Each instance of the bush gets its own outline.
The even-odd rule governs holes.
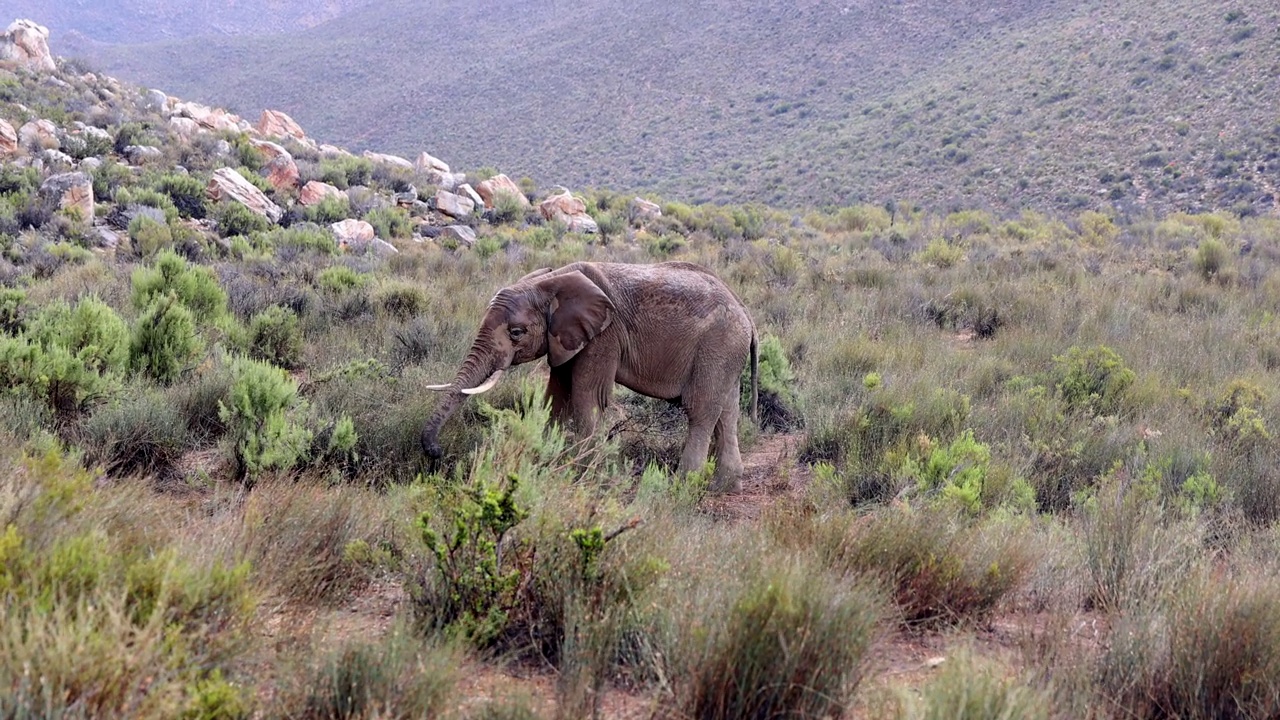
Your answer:
[[[65,349],[83,363],[87,369],[101,373],[112,373],[123,369],[127,360],[128,346],[128,327],[114,310],[96,297],[87,296],[71,307],[63,301],[56,301],[42,309],[29,324],[28,335],[44,347],[57,346]]]
[[[295,420],[294,413],[301,409],[296,384],[284,371],[271,365],[247,358],[235,358],[231,363],[231,372],[234,380],[226,403],[219,402],[219,417],[227,427],[238,475],[249,480],[267,469],[287,470],[295,466],[309,446],[312,434]]]
[[[255,233],[266,231],[272,224],[266,217],[259,215],[238,202],[230,201],[224,201],[215,206],[211,213],[218,231],[222,237],[243,236],[249,236]]]
[[[399,208],[375,208],[365,214],[364,220],[373,226],[377,237],[384,240],[399,239],[407,239],[411,237],[413,228],[408,215],[405,211]]]
[[[408,320],[424,312],[427,307],[427,299],[425,293],[415,284],[399,282],[390,282],[379,288],[374,300],[390,315],[402,320]]]
[[[267,246],[295,248],[299,250],[310,251],[326,255],[334,255],[338,253],[338,247],[333,235],[329,230],[310,223],[294,224],[288,228],[279,228],[261,236],[261,242]]]
[[[203,219],[208,211],[208,203],[206,195],[206,184],[192,175],[166,174],[160,178],[157,184],[157,189],[164,194],[168,195],[180,216],[186,218]]]
[[[370,282],[370,278],[367,274],[359,273],[346,266],[336,265],[324,269],[316,276],[317,284],[320,289],[333,294],[343,294],[347,292],[365,287]]]
[[[162,393],[154,389],[138,387],[135,392],[126,393],[111,403],[96,410],[84,423],[85,447],[89,459],[112,476],[143,475],[164,477],[170,472],[187,445],[186,424],[180,414],[180,408]]]
[[[695,646],[693,658],[677,677],[676,700],[681,717],[714,719],[841,716],[862,674],[867,653],[880,616],[880,597],[866,581],[847,584],[832,580],[817,569],[793,562],[755,571],[712,618],[698,618],[702,630],[685,635],[685,642]]]
[[[1010,677],[1008,670],[979,660],[967,650],[948,658],[936,676],[929,680],[919,691],[918,700],[906,703],[893,715],[897,718],[919,720],[988,720],[994,718],[1017,718],[1025,720],[1047,720],[1061,716],[1054,712],[1054,703],[1050,693],[1016,677]]]
[[[304,212],[304,217],[307,221],[326,226],[351,217],[351,211],[349,199],[345,196],[327,196],[316,204],[306,208]]]
[[[132,301],[134,308],[140,311],[152,305],[156,297],[172,294],[190,311],[193,318],[200,325],[216,325],[227,317],[227,295],[220,285],[216,276],[211,269],[190,263],[171,250],[165,250],[158,255],[152,267],[135,270],[132,276]]]
[[[282,306],[273,306],[252,318],[249,328],[249,353],[251,357],[271,363],[288,370],[298,369],[301,363],[303,347],[303,339],[299,328],[297,315]]]
[[[784,432],[795,429],[802,423],[796,408],[798,399],[796,393],[796,377],[779,339],[772,335],[766,334],[759,339],[758,354],[759,424],[762,429],[772,429]],[[743,408],[751,409],[751,388],[750,367],[748,362],[740,379]]]
[[[1097,346],[1087,349],[1073,346],[1065,356],[1054,356],[1054,374],[1056,391],[1069,407],[1096,415],[1110,415],[1120,411],[1127,391],[1136,378],[1136,374],[1124,365],[1123,360],[1111,349],[1105,346]]]
[[[130,221],[128,231],[130,239],[137,254],[145,258],[154,256],[159,251],[172,248],[173,244],[173,236],[169,226],[144,215],[139,215]]]
[[[174,293],[154,297],[139,317],[129,349],[130,367],[164,384],[170,384],[191,368],[204,352],[204,345],[197,332],[193,314],[182,304]]]
[[[1201,241],[1197,248],[1194,260],[1194,266],[1204,280],[1209,281],[1216,279],[1230,266],[1231,255],[1225,244],[1216,238],[1208,238]]]

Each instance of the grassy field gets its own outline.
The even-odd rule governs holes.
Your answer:
[[[83,215],[50,207],[37,192],[45,171],[5,162],[0,181],[0,716],[82,718],[948,717],[1157,718],[1270,717],[1280,713],[1279,446],[1273,425],[1280,402],[1280,220],[1221,212],[1124,218],[1095,212],[998,216],[979,210],[926,214],[905,205],[853,205],[801,214],[755,205],[693,205],[662,199],[662,218],[631,223],[630,196],[595,190],[583,197],[604,233],[587,237],[518,212],[476,226],[473,248],[422,237],[406,210],[376,201],[408,187],[432,195],[424,178],[352,157],[327,157],[290,143],[302,176],[370,190],[304,211],[289,191],[269,191],[287,210],[279,226],[203,195],[211,170],[230,165],[258,183],[262,158],[237,134],[178,141],[124,93],[103,109],[91,81],[63,72],[61,87],[25,73],[0,74],[6,120],[37,113],[69,128],[78,120],[103,127],[113,139],[64,147],[104,161],[92,174],[99,218],[132,212],[119,247],[105,250]],[[645,263],[677,258],[709,266],[743,298],[762,333],[763,427],[741,426],[749,475],[742,496],[708,497],[705,477],[670,474],[683,431],[666,404],[618,392],[607,431],[584,441],[549,425],[536,366],[521,369],[446,425],[446,464],[429,468],[417,440],[435,397],[423,387],[450,378],[493,291],[532,270],[585,259]],[[400,251],[388,258],[339,252],[325,223],[361,216]],[[143,141],[161,146],[164,157],[135,171],[118,162],[115,146]]]

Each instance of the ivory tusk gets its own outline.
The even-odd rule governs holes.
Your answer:
[[[436,385],[429,385],[425,387],[426,390],[435,391],[443,391],[448,390],[454,386],[451,384],[438,384]]]
[[[496,370],[485,382],[480,385],[473,388],[462,389],[461,393],[468,395],[472,395],[484,393],[494,387],[504,374],[504,370]]]

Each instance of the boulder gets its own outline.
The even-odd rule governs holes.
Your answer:
[[[75,166],[75,161],[71,156],[58,150],[52,149],[45,149],[40,156],[44,162],[46,167],[53,168],[60,168],[69,169]]]
[[[159,148],[154,146],[140,145],[128,145],[123,150],[124,157],[133,165],[142,165],[151,162],[159,161],[163,156],[163,151]]]
[[[265,137],[276,137],[280,138],[291,137],[304,142],[308,140],[304,131],[290,116],[283,112],[272,110],[263,110],[259,120],[255,127],[259,134]]]
[[[389,257],[387,256],[398,254],[399,250],[389,243],[379,238],[374,238],[370,244],[365,249],[366,252],[371,252],[380,257]]]
[[[25,123],[18,130],[19,143],[24,147],[37,149],[56,148],[61,147],[57,136],[58,132],[57,125],[46,119],[40,119]]]
[[[235,201],[273,222],[277,222],[283,214],[282,210],[255,186],[233,169],[224,167],[213,171],[206,189],[206,195],[211,202]]]
[[[300,180],[299,170],[291,155],[287,152],[272,159],[263,169],[267,181],[278,191],[282,191],[296,188]]]
[[[432,156],[426,152],[422,152],[419,156],[414,164],[416,170],[420,172],[434,171],[446,174],[450,173],[450,168],[448,164],[439,159]]]
[[[74,134],[83,136],[89,138],[93,138],[101,142],[109,143],[113,142],[113,136],[107,131],[101,128],[86,124],[80,121],[75,121],[73,126],[75,129]]]
[[[462,184],[454,191],[458,194],[472,201],[474,207],[484,207],[484,202],[480,195],[468,184]]]
[[[598,232],[598,225],[586,212],[586,204],[582,199],[575,197],[567,190],[561,194],[549,196],[539,204],[539,210],[543,217],[550,221],[560,221],[565,223],[570,231],[589,234]]]
[[[180,117],[186,117],[195,121],[200,127],[214,131],[244,132],[250,129],[249,125],[238,116],[220,108],[213,108],[192,102],[182,102],[174,105],[174,114]]]
[[[185,138],[190,138],[200,131],[200,126],[196,121],[190,118],[174,116],[169,119],[170,128],[179,136]]]
[[[349,218],[332,224],[329,226],[339,247],[344,250],[362,250],[368,247],[375,238],[375,230],[371,224],[363,220]]]
[[[632,201],[629,208],[629,213],[631,220],[634,224],[641,225],[647,222],[658,218],[662,216],[661,207],[657,204],[639,197],[635,197]]]
[[[162,91],[155,89],[146,89],[143,94],[143,105],[145,109],[161,112],[171,111],[172,107],[172,102],[168,95]]]
[[[435,207],[439,212],[452,217],[462,219],[470,216],[474,210],[475,204],[471,199],[443,190],[438,190],[435,196]]]
[[[504,174],[499,174],[489,179],[478,183],[475,189],[478,194],[483,200],[485,207],[490,208],[494,207],[496,195],[503,193],[519,199],[520,207],[527,208],[532,205],[516,183]]]
[[[4,34],[0,36],[0,60],[38,71],[51,72],[56,70],[56,64],[50,52],[48,44],[49,30],[31,20],[19,19],[9,25]]]
[[[282,156],[291,156],[284,147],[274,142],[255,139],[250,139],[249,143],[262,154],[269,161]]]
[[[439,238],[444,239],[450,239],[461,245],[468,247],[472,247],[476,241],[477,237],[475,231],[471,227],[463,225],[449,225],[442,229],[439,234]]]
[[[119,230],[127,231],[132,222],[139,217],[146,217],[160,224],[165,224],[167,221],[163,210],[153,207],[136,203],[114,206],[105,218],[108,225]]]
[[[414,170],[414,164],[404,158],[392,155],[380,153],[376,153],[369,151],[365,151],[362,156],[377,163],[386,164],[404,168],[410,170]]]
[[[19,140],[17,132],[10,123],[0,118],[0,154],[7,155],[17,153],[19,146]]]
[[[346,197],[345,193],[338,188],[332,185],[318,181],[313,180],[306,183],[300,191],[298,201],[301,206],[310,206],[318,204],[324,199],[328,197]]]
[[[317,148],[321,155],[327,157],[336,157],[349,156],[352,154],[342,148],[327,144],[320,144]]]
[[[86,172],[69,172],[50,176],[43,182],[39,190],[41,201],[46,207],[60,209],[77,208],[83,220],[91,222],[94,218],[95,209],[92,179]]]
[[[86,171],[92,171],[102,167],[103,161],[97,157],[87,157],[79,162],[79,169]]]
[[[444,173],[436,170],[420,171],[428,183],[447,191],[454,191],[458,185],[465,181],[465,174]]]

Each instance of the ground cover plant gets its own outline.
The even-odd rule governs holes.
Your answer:
[[[0,115],[20,120],[31,107],[132,141],[145,135],[188,163],[187,176],[155,163],[121,173],[118,153],[93,170],[98,219],[120,216],[113,247],[76,212],[37,209],[44,176],[24,147],[0,169],[0,716],[87,717],[991,717],[1264,717],[1280,709],[1280,589],[1274,581],[1280,512],[1280,445],[1274,425],[1280,389],[1280,220],[1221,212],[1156,216],[953,213],[859,205],[798,212],[659,201],[661,217],[644,216],[617,193],[582,192],[588,211],[612,218],[606,238],[513,212],[471,221],[477,243],[444,242],[419,208],[379,214],[394,255],[339,249],[326,226],[303,218],[289,192],[269,191],[288,211],[277,221],[192,200],[217,167],[249,168],[246,153],[170,136],[138,100],[120,97],[104,114],[76,101],[90,81],[63,73],[65,88],[14,72],[28,110],[0,104]],[[582,259],[625,262],[692,261],[713,269],[750,307],[761,336],[761,427],[741,424],[747,474],[742,494],[709,495],[706,473],[673,474],[684,432],[678,410],[620,390],[596,437],[579,439],[550,424],[540,368],[523,366],[446,426],[440,465],[424,458],[418,436],[434,405],[426,386],[451,376],[494,289],[535,269]],[[405,178],[354,158],[329,164],[367,201],[392,203]]]

